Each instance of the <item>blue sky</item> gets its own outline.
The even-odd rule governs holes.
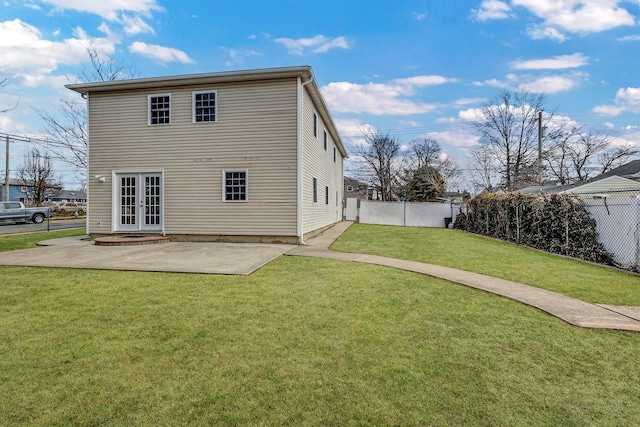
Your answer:
[[[469,167],[466,152],[478,143],[472,126],[478,108],[490,101],[503,89],[545,93],[547,108],[578,124],[595,127],[611,136],[614,144],[640,144],[640,66],[640,0],[495,0],[337,1],[307,2],[286,0],[245,2],[144,0],[3,0],[0,6],[0,77],[9,79],[0,92],[0,110],[17,104],[16,109],[0,115],[0,133],[39,135],[43,126],[33,108],[54,110],[61,98],[79,96],[62,87],[87,59],[85,48],[89,44],[121,61],[134,63],[139,77],[302,65],[311,65],[345,143],[356,141],[361,130],[375,127],[399,137],[407,145],[414,137],[433,137],[439,142],[445,155],[453,157],[463,168]],[[21,163],[21,144],[17,143],[10,162],[13,170]],[[69,167],[56,166],[67,182],[74,184]]]

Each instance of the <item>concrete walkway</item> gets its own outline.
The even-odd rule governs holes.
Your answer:
[[[378,256],[353,253],[334,252],[328,249],[329,245],[343,233],[352,223],[343,221],[315,238],[309,240],[305,246],[297,246],[285,253],[290,256],[316,257],[350,261],[386,266],[424,274],[447,280],[496,294],[537,308],[559,318],[572,325],[587,328],[611,329],[640,332],[640,307],[626,307],[592,304],[539,288],[480,274],[435,265]]]

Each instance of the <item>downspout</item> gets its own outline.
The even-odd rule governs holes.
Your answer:
[[[303,95],[305,86],[313,81],[313,76],[306,82],[302,83],[300,75],[297,78],[298,91],[297,104],[297,159],[297,233],[300,245],[305,245],[303,238],[303,202],[304,204],[303,191],[304,186],[303,179],[303,124],[304,117],[303,112],[304,100]]]

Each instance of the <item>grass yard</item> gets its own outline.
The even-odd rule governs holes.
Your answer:
[[[86,235],[86,228],[77,228],[75,229],[69,229],[47,232],[41,232],[18,234],[0,236],[0,252],[13,250],[35,248],[38,242],[43,240],[77,236]]]
[[[619,305],[640,306],[640,276],[614,270],[546,253],[457,230],[430,228],[406,227],[354,224],[331,246],[332,250],[385,256],[451,267],[502,278],[557,292],[592,303]]]
[[[583,426],[588,425],[636,425],[640,415],[640,370],[636,361],[640,350],[640,335],[616,331],[579,329],[530,307],[497,296],[427,276],[376,266],[322,259],[281,257],[248,277],[13,267],[0,267],[0,425],[289,425],[293,426],[370,425],[502,426],[507,425]]]

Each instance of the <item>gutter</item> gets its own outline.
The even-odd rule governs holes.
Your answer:
[[[303,206],[304,202],[303,193],[304,184],[303,180],[304,176],[303,161],[303,135],[304,103],[303,98],[305,86],[313,81],[313,76],[311,76],[309,80],[303,83],[302,83],[300,75],[297,78],[298,91],[297,104],[297,233],[299,244],[304,245],[306,244],[303,239],[303,213],[304,209]]]

